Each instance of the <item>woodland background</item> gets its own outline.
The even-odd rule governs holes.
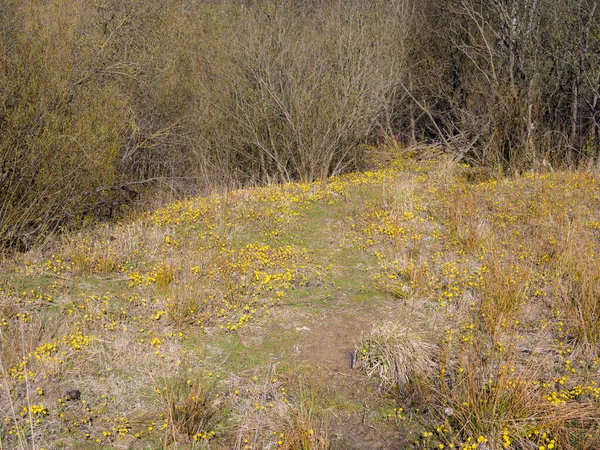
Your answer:
[[[142,0],[0,0],[0,240],[2,249],[25,249],[57,230],[79,226],[91,217],[112,218],[124,203],[151,206],[162,200],[222,189],[295,180],[310,181],[365,168],[370,152],[384,144],[400,149],[436,148],[472,165],[485,167],[499,174],[521,171],[597,165],[600,149],[600,11],[596,0],[258,0],[254,1]]]

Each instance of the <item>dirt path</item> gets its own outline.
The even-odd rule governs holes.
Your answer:
[[[308,215],[302,223],[302,241],[310,244],[316,264],[330,268],[325,275],[324,285],[319,289],[311,289],[306,297],[299,299],[301,303],[311,304],[311,294],[325,298],[319,311],[294,321],[299,337],[295,349],[298,359],[305,362],[321,381],[325,402],[331,403],[331,436],[337,448],[350,449],[397,449],[404,448],[403,440],[396,427],[383,424],[369,405],[376,403],[380,397],[377,386],[362,374],[351,369],[354,351],[363,334],[369,331],[374,324],[391,316],[397,308],[396,300],[386,297],[377,289],[373,280],[377,262],[368,252],[340,247],[340,221],[347,219],[345,210],[318,206],[316,214]],[[294,310],[286,313],[295,316]]]

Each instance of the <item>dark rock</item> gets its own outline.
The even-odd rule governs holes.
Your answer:
[[[77,389],[73,389],[66,392],[66,400],[70,401],[74,401],[79,400],[81,396],[81,392],[78,390]]]

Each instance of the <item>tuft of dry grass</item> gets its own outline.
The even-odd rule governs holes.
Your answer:
[[[311,380],[308,383],[300,378],[298,388],[298,398],[290,406],[286,412],[285,420],[286,426],[284,434],[284,438],[281,442],[280,447],[287,450],[328,450],[332,447],[328,434],[328,417],[324,414],[319,405],[320,398],[319,391],[319,386],[313,386]]]
[[[435,368],[436,346],[428,342],[423,333],[418,333],[406,326],[393,322],[386,322],[375,325],[361,340],[356,350],[356,367],[366,370],[369,376],[377,375],[384,387],[389,388],[396,386],[400,391],[404,391],[408,385],[416,383],[420,380],[425,381],[433,375]]]
[[[600,264],[597,258],[591,254],[586,257],[585,253],[572,264],[563,266],[564,273],[557,287],[560,301],[564,316],[568,324],[573,338],[576,342],[596,348],[600,348],[600,291]]]
[[[166,437],[165,442],[186,443],[210,441],[215,435],[215,428],[220,422],[225,402],[217,396],[199,380],[194,381],[190,379],[186,380],[179,376],[165,381],[162,385],[155,388],[160,400],[162,415],[165,419],[165,433]]]

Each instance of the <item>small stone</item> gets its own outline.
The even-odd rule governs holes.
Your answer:
[[[74,401],[79,400],[81,396],[81,392],[78,390],[77,389],[73,389],[66,392],[66,400],[70,401]]]
[[[450,416],[452,416],[454,414],[454,410],[453,409],[448,407],[449,408],[445,408],[444,411],[445,415]]]

